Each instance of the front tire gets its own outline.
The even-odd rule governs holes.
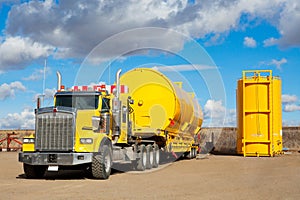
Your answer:
[[[112,159],[112,154],[111,150],[108,145],[103,145],[105,146],[101,147],[99,154],[93,156],[92,163],[92,174],[93,178],[100,179],[108,179],[111,173]]]
[[[23,163],[23,166],[24,172],[27,178],[30,179],[43,178],[47,168],[47,166],[34,165],[30,165],[25,163]]]

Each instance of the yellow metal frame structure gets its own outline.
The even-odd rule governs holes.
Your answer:
[[[243,154],[243,156],[273,156],[282,153],[282,140],[281,107],[281,80],[277,77],[272,77],[272,70],[248,70],[243,72],[243,77],[238,81],[237,96],[237,120],[238,124],[237,143],[237,150],[238,154]]]

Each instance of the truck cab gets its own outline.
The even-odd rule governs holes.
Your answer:
[[[120,78],[121,69],[116,74],[116,85],[111,85],[73,86],[67,89],[61,84],[61,75],[57,72],[58,80],[57,92],[54,97],[54,106],[42,108],[38,105],[35,111],[35,135],[29,138],[23,138],[23,150],[19,154],[19,161],[23,163],[24,172],[27,178],[36,178],[43,177],[46,171],[56,171],[66,168],[79,168],[85,170],[89,176],[98,179],[107,179],[110,175],[112,166],[121,166],[118,170],[128,169],[128,165],[121,164],[131,164],[132,169],[141,171],[159,167],[160,157],[177,159],[182,156],[190,158],[195,158],[199,145],[195,138],[199,132],[203,118],[200,107],[194,98],[182,89],[178,87],[162,74],[152,69],[140,68],[127,72]]]
[[[93,158],[99,153],[100,144],[104,146],[108,154],[112,154],[110,123],[110,97],[102,92],[96,91],[60,91],[55,94],[54,107],[38,108],[35,112],[36,116],[35,137],[28,140],[23,146],[23,152],[20,153],[19,160],[24,163],[24,170],[27,177],[32,178],[40,177],[44,174],[46,169],[51,170],[57,170],[66,166],[76,166],[93,162]],[[107,158],[111,160],[106,162],[109,168],[112,163],[112,158]],[[111,173],[108,168],[106,173]]]
[[[74,86],[66,90],[61,83],[61,77],[58,73],[58,90],[54,97],[54,106],[41,108],[38,105],[35,111],[35,133],[34,137],[24,139],[23,149],[19,154],[19,161],[23,163],[24,172],[27,178],[38,178],[43,177],[46,171],[55,171],[66,168],[79,168],[85,170],[90,177],[101,179],[107,179],[110,175],[113,163],[132,162],[138,170],[145,170],[147,166],[157,167],[159,160],[159,150],[154,141],[149,141],[145,144],[141,145],[139,138],[131,138],[132,128],[130,117],[130,106],[133,102],[126,92],[126,86],[121,86],[117,80],[117,85]],[[153,149],[155,149],[157,162],[153,164]],[[147,154],[146,144],[151,151]],[[117,77],[118,81],[120,72],[118,72]]]

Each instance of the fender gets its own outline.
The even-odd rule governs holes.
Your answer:
[[[111,148],[112,150],[112,144],[111,140],[107,137],[104,137],[101,141],[99,148],[99,151],[101,147],[105,145],[108,145],[110,149]]]
[[[112,143],[109,137],[108,136],[103,134],[102,137],[100,135],[98,136],[96,141],[95,142],[94,151],[95,153],[100,151],[100,148],[105,145],[106,145],[110,146],[108,147],[112,149]]]

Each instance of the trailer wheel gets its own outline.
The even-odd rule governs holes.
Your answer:
[[[112,153],[110,148],[106,145],[105,145],[100,148],[100,154],[93,156],[92,163],[92,174],[94,178],[99,179],[108,179],[111,173],[112,159]]]
[[[145,145],[140,145],[138,148],[138,156],[139,158],[137,160],[137,165],[136,169],[139,171],[144,171],[146,169],[147,157],[147,151]]]
[[[27,163],[23,163],[23,167],[25,174],[28,179],[43,178],[44,175],[46,171],[47,167],[48,166],[44,166],[36,165],[37,166],[26,164]]]
[[[154,158],[154,154],[152,144],[151,146],[150,144],[146,146],[147,156],[146,169],[151,169],[153,166]]]
[[[197,154],[197,149],[195,148],[193,148],[193,158],[196,158]]]
[[[189,159],[192,159],[193,157],[193,148],[191,148],[191,149],[188,153],[186,157]]]
[[[153,153],[154,157],[153,155],[153,168],[157,168],[159,166],[160,158],[160,153],[159,148],[157,144],[154,144]]]
[[[192,159],[196,157],[196,149],[195,148],[191,148],[191,149],[187,157],[190,159]]]

